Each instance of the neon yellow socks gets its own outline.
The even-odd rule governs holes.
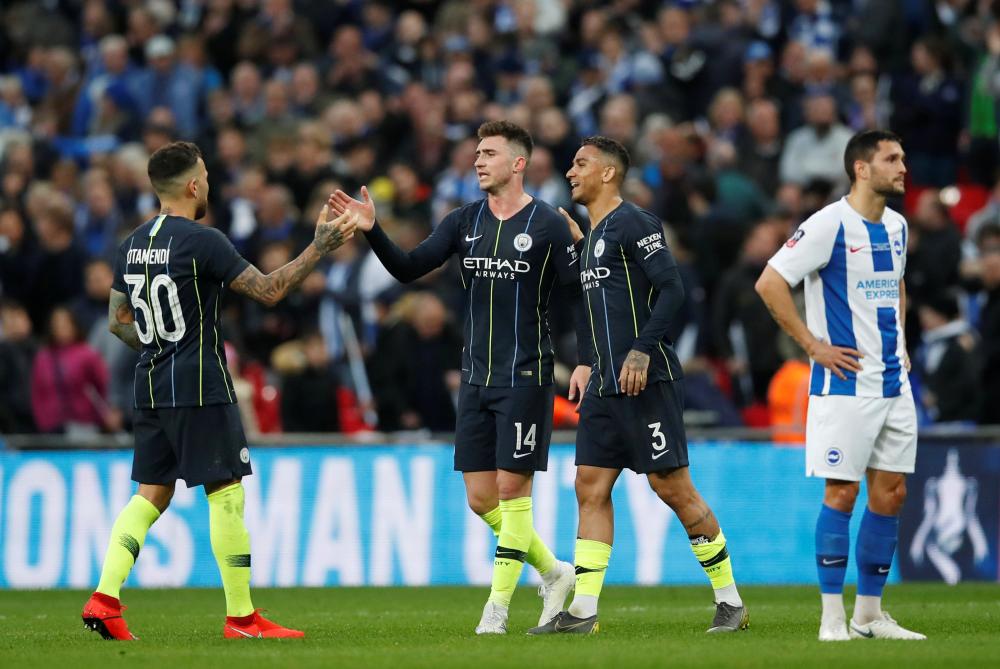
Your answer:
[[[541,576],[545,577],[556,563],[556,558],[532,526],[532,536],[530,545],[526,553],[526,562],[534,567]],[[499,506],[480,516],[491,529],[495,536],[499,537],[502,525],[502,514],[501,507]]]
[[[492,587],[489,600],[505,608],[509,607],[510,601],[521,574],[534,533],[532,519],[532,500],[529,496],[508,500],[501,500],[499,506],[502,517],[495,556],[492,580]]]
[[[211,546],[219,568],[225,593],[227,608],[227,615],[231,617],[243,617],[253,613],[249,584],[251,563],[249,534],[244,523],[244,489],[239,482],[208,495]]]
[[[576,542],[575,555],[576,584],[574,598],[568,610],[570,614],[579,618],[590,617],[597,614],[597,605],[610,557],[612,546],[603,542],[578,538]]]
[[[724,601],[734,606],[742,606],[742,601],[737,591],[733,574],[731,560],[726,545],[725,537],[720,528],[719,534],[711,541],[704,535],[691,538],[691,548],[696,558],[700,562],[714,589],[716,602]]]
[[[120,598],[120,588],[134,565],[149,529],[161,514],[152,503],[138,495],[134,495],[118,515],[113,526],[103,565],[97,592],[116,598]]]

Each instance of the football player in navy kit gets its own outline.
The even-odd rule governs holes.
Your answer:
[[[397,279],[407,283],[435,269],[457,254],[466,301],[461,386],[457,410],[455,469],[463,473],[469,505],[498,534],[491,593],[475,633],[505,634],[509,604],[525,560],[543,576],[541,624],[560,611],[575,579],[571,564],[558,561],[533,529],[531,489],[533,471],[546,470],[553,412],[553,354],[547,315],[549,296],[556,282],[576,304],[578,340],[588,342],[578,280],[578,256],[565,222],[555,209],[524,192],[523,181],[533,144],[529,133],[511,122],[488,122],[479,127],[475,167],[484,198],[448,213],[426,240],[408,254],[397,247],[376,222],[375,207],[364,187],[359,201],[338,190],[333,199],[335,214],[353,210],[375,254]],[[583,347],[571,381],[571,394],[582,393],[591,354]]]
[[[571,607],[528,633],[593,633],[598,630],[597,603],[612,548],[614,516],[610,493],[623,468],[646,475],[652,488],[682,521],[695,555],[705,570],[715,590],[716,615],[708,632],[728,632],[747,628],[749,617],[737,591],[724,536],[713,513],[694,486],[689,473],[686,438],[683,423],[683,373],[666,331],[685,297],[676,263],[666,244],[662,225],[655,216],[622,199],[620,190],[630,163],[627,151],[618,141],[605,137],[585,138],[568,173],[573,201],[586,207],[591,221],[584,234],[566,211],[562,211],[580,254],[580,274],[593,344],[593,372],[581,403],[576,449],[579,524],[575,557],[576,591]]]

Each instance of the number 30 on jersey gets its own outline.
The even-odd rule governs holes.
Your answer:
[[[145,275],[139,274],[125,274],[124,279],[130,288],[130,300],[134,310],[142,313],[144,325],[143,327],[136,318],[135,324],[139,339],[144,344],[150,344],[154,339],[154,335],[160,339],[171,342],[176,342],[183,338],[186,331],[186,327],[179,301],[177,286],[173,279],[164,274],[157,274],[147,288]],[[162,293],[166,291],[166,301],[173,323],[173,329],[168,330],[162,305]]]

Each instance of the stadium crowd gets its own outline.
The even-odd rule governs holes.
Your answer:
[[[312,239],[312,224],[328,193],[369,185],[385,228],[404,249],[416,246],[448,210],[481,197],[472,167],[479,123],[504,117],[529,129],[537,144],[525,179],[529,192],[556,206],[572,207],[564,174],[582,136],[605,134],[627,145],[635,163],[626,184],[628,197],[664,221],[689,297],[671,332],[686,371],[688,407],[720,425],[802,425],[810,370],[801,352],[781,334],[752,287],[765,263],[801,221],[848,188],[841,155],[852,132],[890,127],[904,138],[910,181],[901,208],[909,219],[907,339],[923,422],[1000,422],[1000,8],[985,0],[171,0],[6,0],[0,9],[0,432],[118,431],[129,427],[135,354],[108,333],[106,316],[114,253],[123,236],[159,211],[145,173],[149,153],[175,138],[196,141],[206,157],[212,189],[206,223],[220,228],[265,274],[287,262]],[[453,398],[458,388],[460,284],[453,265],[407,287],[391,278],[358,235],[287,300],[269,309],[230,293],[225,306],[227,350],[248,431],[453,430]],[[552,326],[558,360],[575,360],[570,313],[556,303]]]

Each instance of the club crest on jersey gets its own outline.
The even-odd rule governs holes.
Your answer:
[[[805,235],[805,231],[801,228],[800,228],[795,231],[794,235],[786,241],[785,246],[789,248],[794,248],[800,239]]]
[[[828,448],[824,457],[827,464],[834,467],[840,465],[843,460],[843,455],[839,448]]]
[[[523,253],[531,248],[533,244],[532,237],[526,233],[521,233],[516,235],[513,243],[516,250]]]
[[[599,258],[603,255],[605,248],[605,243],[603,239],[599,239],[595,244],[593,253],[595,258]]]

